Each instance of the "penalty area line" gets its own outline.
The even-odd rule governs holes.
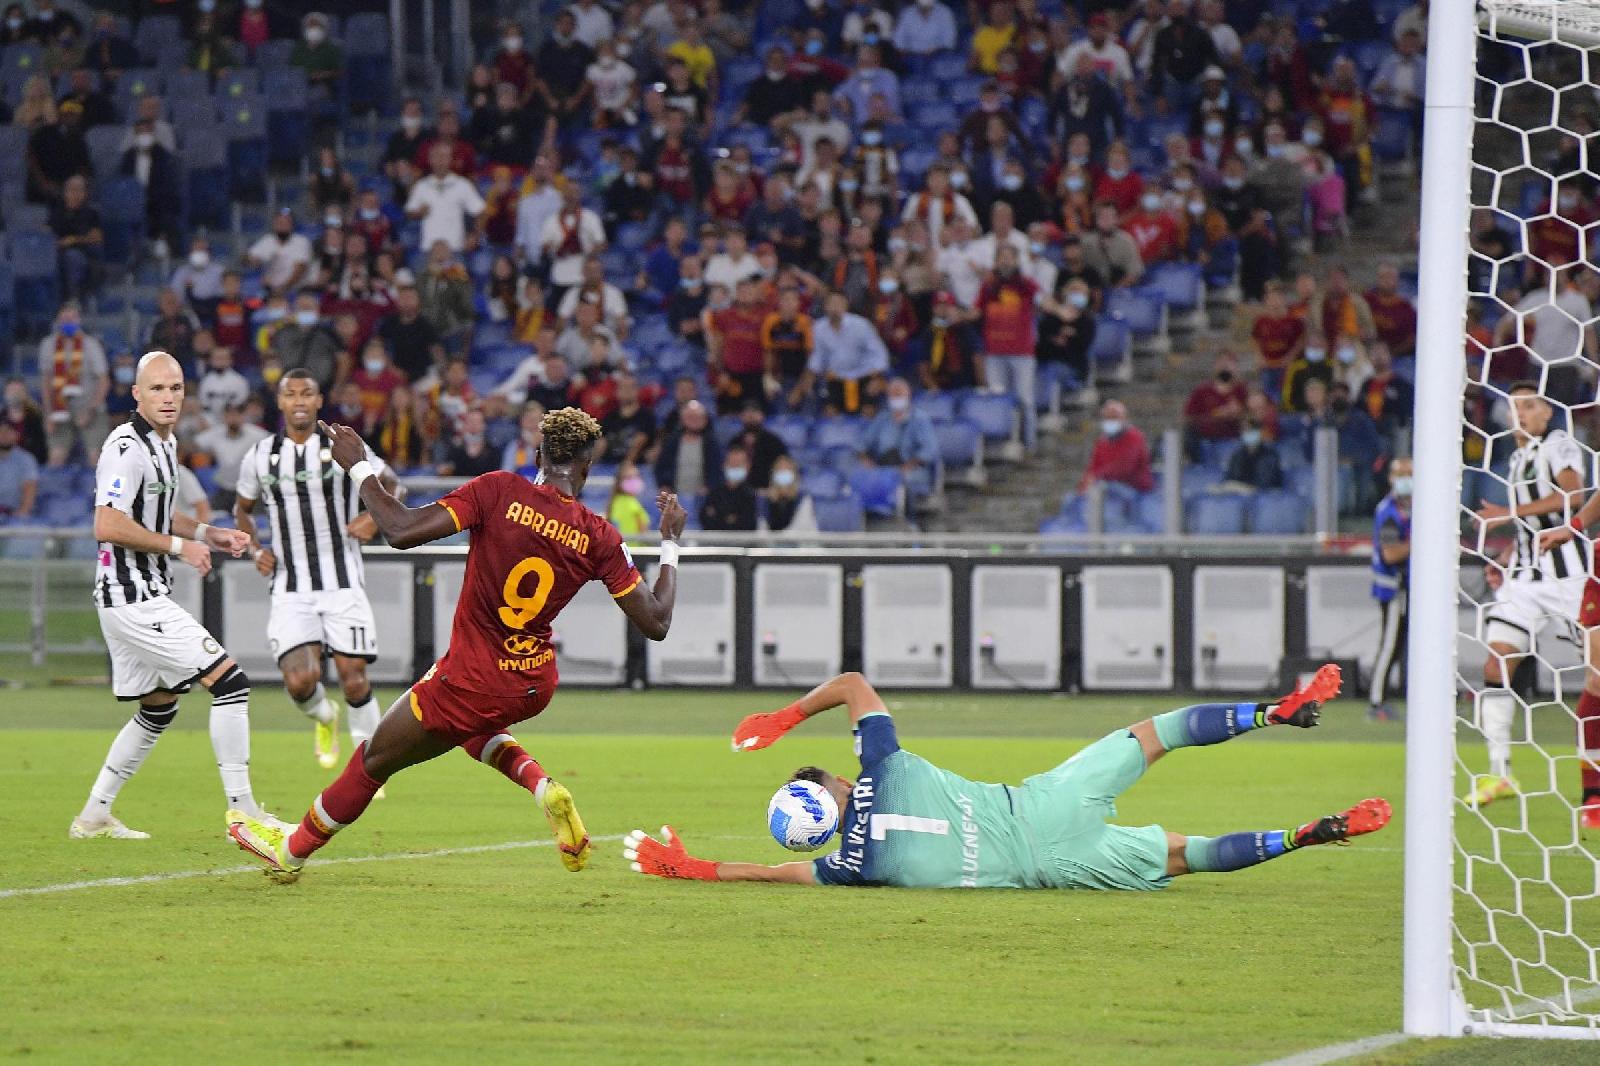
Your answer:
[[[0,899],[53,894],[98,888],[134,886],[208,877],[219,877],[264,870],[258,863],[200,870],[191,870],[96,879],[0,890]],[[555,840],[544,839],[429,850],[341,857],[313,863],[312,867],[423,859],[499,852],[531,848],[555,847]],[[624,839],[623,834],[590,837],[593,842],[616,842]]]
[[[1307,1050],[1262,1064],[1262,1066],[1320,1066],[1341,1061],[1355,1056],[1381,1050],[1412,1038],[1401,1032],[1376,1035],[1342,1043]]]

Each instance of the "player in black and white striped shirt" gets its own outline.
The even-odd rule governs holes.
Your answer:
[[[141,358],[132,392],[137,407],[130,421],[114,430],[105,440],[96,469],[95,532],[99,547],[94,596],[112,664],[112,689],[118,700],[139,701],[139,710],[116,737],[80,814],[71,824],[70,837],[146,838],[149,834],[128,828],[110,810],[121,787],[133,775],[176,714],[178,697],[198,681],[212,692],[211,735],[230,811],[262,812],[252,793],[249,776],[248,679],[216,639],[170,597],[169,557],[176,557],[205,575],[210,569],[213,549],[241,556],[250,542],[241,532],[210,527],[174,510],[179,471],[173,434],[184,400],[183,371],[175,358],[157,350]]]
[[[324,399],[317,381],[307,370],[288,371],[278,382],[277,399],[285,430],[256,444],[241,461],[235,508],[236,523],[251,539],[258,570],[272,581],[267,635],[270,649],[277,658],[290,697],[315,724],[315,749],[321,766],[332,768],[338,761],[337,711],[321,685],[324,649],[332,655],[347,703],[350,733],[356,746],[371,736],[381,715],[365,670],[378,653],[373,614],[365,592],[360,546],[377,532],[372,518],[364,512],[344,469],[332,460],[331,443],[317,428],[317,418]],[[260,547],[252,512],[258,501],[264,502],[273,547]],[[396,488],[394,476],[369,447],[368,460],[387,490]]]
[[[1488,748],[1489,773],[1477,777],[1465,802],[1478,807],[1518,793],[1520,787],[1511,772],[1511,738],[1518,700],[1509,685],[1524,656],[1537,652],[1540,633],[1549,622],[1557,625],[1556,636],[1576,641],[1575,627],[1590,566],[1585,543],[1574,539],[1542,549],[1540,533],[1564,525],[1579,508],[1589,479],[1591,456],[1565,429],[1550,426],[1553,410],[1532,382],[1517,382],[1508,391],[1517,448],[1510,459],[1507,480],[1509,506],[1485,503],[1476,512],[1486,526],[1506,528],[1508,522],[1513,544],[1486,571],[1496,597],[1483,616],[1482,639],[1489,649],[1478,707],[1479,726]]]

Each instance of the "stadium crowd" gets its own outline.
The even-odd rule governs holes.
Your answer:
[[[1371,506],[1385,461],[1405,444],[1416,317],[1401,270],[1386,263],[1366,286],[1342,271],[1297,272],[1308,249],[1343,239],[1355,205],[1376,196],[1376,165],[1412,154],[1420,128],[1425,7],[1347,0],[1309,5],[1173,0],[1115,3],[780,0],[547,4],[501,24],[458,93],[390,100],[382,16],[280,18],[269,5],[207,1],[139,21],[37,1],[9,5],[0,36],[6,130],[16,154],[0,185],[14,278],[0,279],[0,321],[38,347],[6,387],[0,451],[37,461],[0,460],[0,510],[12,520],[84,520],[75,487],[109,427],[127,416],[135,355],[149,346],[173,352],[192,374],[181,452],[220,509],[229,503],[240,454],[278,424],[272,387],[288,368],[306,367],[324,387],[326,417],[353,425],[401,471],[462,477],[501,467],[531,472],[540,412],[574,403],[606,426],[595,506],[631,534],[648,526],[656,485],[675,488],[705,529],[859,528],[865,514],[897,515],[937,500],[945,474],[1001,447],[1033,449],[1042,414],[1131,373],[1130,349],[1210,291],[1236,293],[1253,317],[1253,351],[1225,355],[1183,408],[1184,434],[1195,485],[1296,490],[1316,426],[1337,428],[1347,507]],[[1153,489],[1149,445],[1112,398],[1084,480]],[[250,183],[275,166],[270,215]],[[151,299],[124,295],[154,270],[162,283]],[[362,140],[368,109],[380,135]]]

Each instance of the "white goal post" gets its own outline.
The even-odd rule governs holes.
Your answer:
[[[1478,677],[1458,667],[1458,652],[1484,637],[1466,619],[1490,594],[1466,591],[1473,579],[1461,547],[1466,317],[1469,299],[1469,217],[1475,209],[1494,208],[1526,243],[1534,211],[1549,215],[1561,183],[1543,168],[1547,154],[1537,138],[1562,136],[1561,117],[1567,103],[1600,112],[1600,0],[1434,0],[1429,17],[1421,203],[1413,513],[1408,656],[1404,918],[1404,1031],[1417,1036],[1503,1035],[1598,1039],[1600,1029],[1600,832],[1579,838],[1572,794],[1579,758],[1573,732],[1563,745],[1549,741],[1572,717],[1583,667],[1556,667],[1553,699],[1518,697],[1516,761],[1528,784],[1523,794],[1479,810],[1461,802],[1463,774],[1484,758],[1473,706]],[[1551,95],[1546,125],[1504,121],[1501,110],[1511,80]],[[1577,157],[1589,182],[1600,181],[1600,135],[1591,134]],[[1480,65],[1486,48],[1519,71],[1515,78],[1487,77]],[[1519,144],[1523,159],[1485,158],[1485,143]],[[1535,345],[1518,309],[1499,307],[1518,322],[1513,344]],[[1524,185],[1542,182],[1550,193],[1537,208]],[[1549,367],[1535,353],[1533,376],[1544,390]],[[1577,237],[1580,261],[1594,235],[1585,231]],[[1596,489],[1592,454],[1583,498]],[[1500,291],[1497,267],[1488,281],[1490,299]],[[1549,85],[1538,78],[1553,69],[1565,80]],[[1596,402],[1591,382],[1585,403]]]

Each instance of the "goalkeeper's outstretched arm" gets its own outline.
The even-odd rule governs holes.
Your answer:
[[[746,881],[816,885],[811,861],[798,861],[775,865],[744,863],[719,863],[690,856],[681,840],[670,826],[662,826],[660,841],[639,830],[635,830],[625,839],[624,857],[636,872],[666,878],[712,881]]]
[[[799,700],[778,711],[747,716],[736,728],[732,744],[734,751],[755,750],[769,746],[802,721],[826,710],[842,705],[848,707],[852,728],[866,715],[888,713],[885,704],[864,676],[857,672],[845,672],[818,686]]]

